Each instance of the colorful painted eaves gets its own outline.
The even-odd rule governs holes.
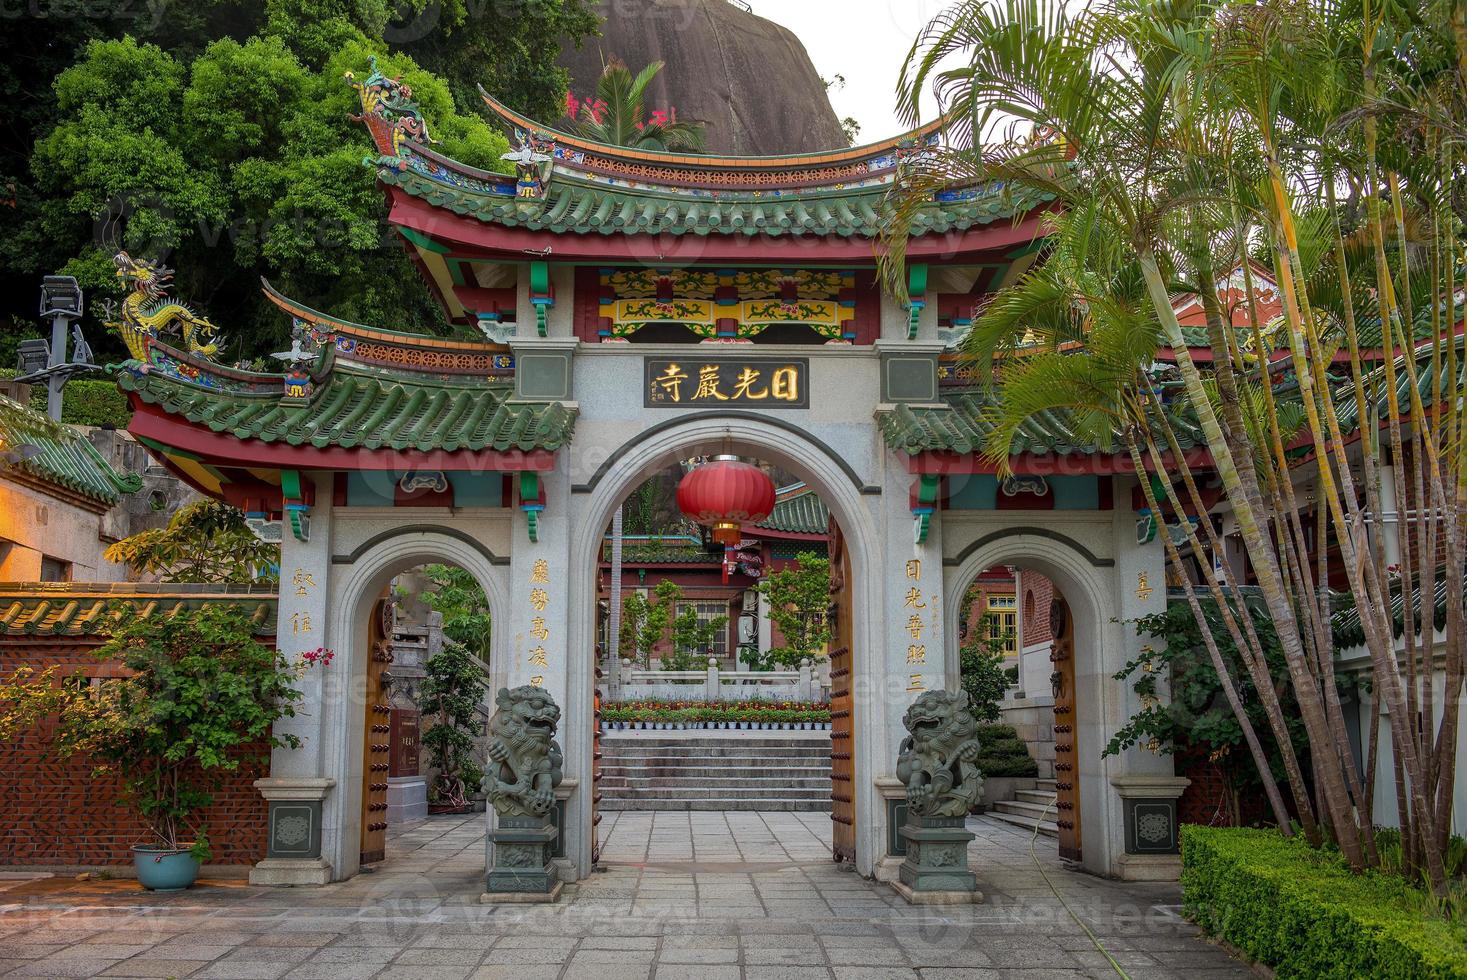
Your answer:
[[[100,584],[96,583],[0,583],[0,636],[21,637],[70,637],[105,636],[123,619],[158,614],[169,616],[208,604],[236,604],[253,620],[258,636],[275,634],[277,594],[271,586],[135,583]]]

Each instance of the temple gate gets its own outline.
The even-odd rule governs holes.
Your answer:
[[[486,99],[517,140],[513,176],[470,168],[436,153],[408,93],[376,71],[355,85],[376,151],[368,161],[390,200],[389,220],[458,336],[430,337],[344,321],[265,288],[294,328],[278,374],[237,370],[147,336],[114,375],[136,409],[131,430],[164,464],[203,492],[241,507],[260,532],[282,540],[279,646],[287,655],[328,646],[337,660],[305,679],[305,708],[287,723],[302,747],[276,750],[260,789],[271,809],[270,857],[254,870],[256,882],[306,884],[351,877],[374,852],[375,724],[362,725],[372,698],[373,607],[392,576],[427,561],[457,563],[485,587],[494,621],[490,666],[494,687],[542,686],[563,709],[562,878],[589,875],[595,850],[595,564],[613,509],[649,472],[695,455],[725,451],[770,461],[813,486],[839,526],[833,537],[835,851],[864,875],[893,876],[894,764],[906,706],[924,691],[957,687],[957,609],[976,572],[1006,562],[1037,568],[1056,583],[1071,611],[1075,827],[1085,824],[1084,866],[1101,874],[1158,878],[1176,874],[1174,802],[1182,787],[1168,759],[1138,749],[1102,759],[1106,739],[1140,704],[1112,675],[1143,648],[1129,622],[1164,605],[1162,545],[1139,537],[1130,461],[1084,442],[1062,417],[1027,426],[1006,480],[981,455],[984,399],[951,355],[981,301],[1035,260],[1045,204],[982,185],[938,194],[920,213],[907,255],[906,297],[894,299],[878,283],[874,243],[890,210],[886,197],[906,162],[937,140],[935,125],[879,144],[796,158],[720,158],[634,151],[555,133]],[[1148,853],[1127,832],[1138,805],[1174,818]]]

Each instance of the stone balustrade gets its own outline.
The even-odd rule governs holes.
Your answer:
[[[718,659],[709,657],[706,670],[649,670],[635,665],[627,659],[612,667],[604,678],[607,701],[611,703],[645,700],[667,701],[690,700],[733,702],[756,700],[778,700],[812,702],[828,702],[830,689],[828,675],[807,657],[796,670],[760,671],[733,671],[720,669]]]

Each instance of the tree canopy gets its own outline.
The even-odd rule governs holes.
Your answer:
[[[224,310],[225,360],[250,360],[281,347],[290,325],[260,294],[262,275],[298,300],[351,319],[428,332],[443,331],[441,315],[384,223],[384,202],[363,159],[372,148],[364,128],[348,119],[359,107],[341,75],[362,72],[375,54],[384,73],[409,83],[444,152],[477,167],[500,170],[507,140],[488,123],[475,86],[534,116],[551,119],[562,110],[567,77],[555,64],[562,40],[577,44],[598,27],[587,0],[552,0],[504,6],[459,2],[429,4],[406,16],[386,0],[279,0],[233,4],[192,0],[158,13],[151,4],[107,18],[23,17],[8,21],[0,45],[5,64],[6,172],[11,207],[0,207],[0,270],[21,285],[58,271],[76,275],[88,293],[90,315],[119,290],[109,259],[118,248],[177,267],[176,296],[210,310]],[[0,316],[32,315],[35,296],[23,288],[1,299]],[[123,349],[88,317],[89,333],[101,357],[120,356]]]

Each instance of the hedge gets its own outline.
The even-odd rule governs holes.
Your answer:
[[[64,389],[62,421],[67,424],[98,427],[107,426],[118,429],[127,429],[132,413],[126,396],[112,381],[93,377],[68,381]],[[30,407],[44,414],[47,404],[47,387],[38,384],[31,387]],[[14,370],[0,369],[0,379],[12,378],[17,374]]]
[[[1273,967],[1279,977],[1338,978],[1467,978],[1467,926],[1425,915],[1419,892],[1402,878],[1375,872],[1354,875],[1337,853],[1315,850],[1300,840],[1283,838],[1276,831],[1185,825],[1182,830],[1184,912],[1206,931],[1232,944],[1253,959]]]
[[[984,776],[1001,777],[1035,777],[1038,772],[1037,765],[1030,755],[1026,744],[1020,739],[1012,726],[996,724],[981,724],[979,728],[980,758],[976,761],[980,771]]]

